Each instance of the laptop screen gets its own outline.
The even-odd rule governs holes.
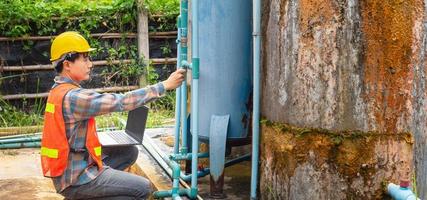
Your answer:
[[[126,133],[127,133],[139,142],[142,142],[143,137],[147,119],[148,115],[148,107],[144,106],[137,108],[129,112],[126,127]]]

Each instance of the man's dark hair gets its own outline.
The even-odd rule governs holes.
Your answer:
[[[81,54],[79,53],[68,53],[64,55],[66,56],[65,57],[56,63],[55,67],[54,67],[57,73],[61,73],[63,69],[63,63],[65,60],[73,62],[80,57]]]

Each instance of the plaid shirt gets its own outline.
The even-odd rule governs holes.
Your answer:
[[[79,87],[68,92],[65,96],[63,102],[63,114],[67,136],[70,148],[79,149],[85,148],[87,125],[89,118],[113,112],[127,111],[132,110],[160,97],[166,92],[162,83],[131,91],[124,94],[117,94],[105,93],[101,94],[89,89],[84,89],[70,79],[62,76],[56,76],[54,87],[62,83],[71,83]],[[53,182],[57,191],[60,192],[71,185],[81,185],[89,182],[95,178],[100,173],[93,159],[85,153],[74,153],[70,152],[69,154],[67,167],[62,176],[53,178]]]

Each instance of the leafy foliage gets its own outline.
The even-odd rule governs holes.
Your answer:
[[[0,98],[0,127],[21,126],[35,125],[39,125],[42,124],[43,120],[43,116],[42,114],[37,112],[31,113],[22,112],[13,106],[6,102]],[[34,109],[35,111],[38,109]]]
[[[65,31],[77,31],[83,34],[88,39],[91,46],[97,49],[92,55],[95,59],[106,59],[109,63],[101,75],[106,86],[119,85],[135,85],[143,74],[149,84],[157,83],[159,76],[151,65],[144,67],[144,60],[139,58],[135,40],[123,38],[116,40],[102,40],[90,36],[91,33],[118,32],[124,34],[137,31],[137,0],[9,0],[0,0],[0,36],[13,37],[56,35]],[[42,124],[44,103],[42,100],[36,100],[35,105],[28,106],[28,102],[24,100],[22,107],[28,107],[27,112],[20,110],[0,99],[0,127],[35,125]],[[157,15],[154,26],[150,31],[167,31],[176,29],[175,21],[179,11],[179,0],[144,0],[151,16]],[[173,110],[175,99],[175,92],[168,92],[166,96],[150,104],[150,106],[156,113],[160,112],[160,116],[152,120],[162,120],[171,116],[171,111],[162,111],[166,109]],[[35,44],[32,40],[22,42],[24,49],[29,55]],[[161,49],[164,54],[171,55],[171,49],[165,44]],[[126,60],[131,60],[130,63],[113,64],[112,60]],[[120,114],[114,114],[113,118],[124,117]],[[48,59],[48,51],[43,54]],[[155,121],[153,126],[157,126],[159,122]],[[112,119],[114,123],[118,123],[117,120]]]
[[[145,0],[146,6],[149,11],[151,15],[160,15],[168,17],[175,17],[179,15],[179,9],[180,1],[178,0]]]
[[[134,0],[75,0],[71,1],[67,0],[4,0],[0,2],[0,33],[4,36],[14,37],[30,35],[55,35],[66,30],[74,30],[79,31],[87,35],[91,32],[99,29],[103,29],[109,31],[119,31],[124,32],[129,30],[136,29],[136,5]]]
[[[175,91],[168,91],[165,96],[155,101],[150,103],[150,107],[151,109],[156,111],[163,110],[174,110],[175,106]],[[148,84],[154,84],[158,82],[159,80],[159,76],[156,72],[154,67],[151,64],[146,67],[145,76],[147,80]]]
[[[107,59],[109,67],[104,69],[101,74],[104,78],[104,82],[107,86],[118,85],[116,84],[123,85],[134,85],[138,84],[138,80],[144,72],[144,60],[138,58],[137,51],[137,47],[134,45],[125,46],[127,45],[121,45],[117,48],[109,47],[104,49],[109,56]],[[129,58],[131,61],[130,63],[126,63],[122,62],[118,64],[111,63],[115,60],[124,60]],[[126,44],[126,42],[122,40],[121,44]]]
[[[148,10],[151,17],[151,21],[155,23],[155,25],[154,26],[150,25],[149,27],[150,31],[154,32],[161,31],[167,31],[176,30],[176,21],[178,14],[179,16],[180,5],[180,1],[178,0],[145,0],[145,6],[147,10]]]
[[[124,129],[125,127],[122,122],[125,122],[127,118],[128,114],[127,112],[114,112],[116,113],[111,113],[106,115],[98,116],[96,117],[97,127],[100,128],[107,128]],[[146,126],[148,128],[152,128],[161,127],[167,125],[173,125],[174,112],[169,110],[159,110],[157,111],[150,111],[148,115]]]

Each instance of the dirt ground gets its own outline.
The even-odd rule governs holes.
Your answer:
[[[50,200],[65,199],[56,193],[51,180],[42,176],[40,161],[39,148],[27,148],[25,149],[0,150],[0,200],[22,200],[31,199]],[[250,184],[250,162],[246,161],[225,169],[225,179],[224,190],[226,194],[226,199],[232,199],[236,200],[249,198]],[[171,180],[153,158],[141,146],[139,157],[135,165],[132,167],[131,172],[149,178],[155,188],[159,190],[166,190],[171,189]],[[146,136],[151,137],[156,144],[165,152],[171,152],[173,141],[173,129],[160,129],[146,130]],[[209,199],[209,176],[199,179],[199,193],[203,199]],[[249,148],[235,149],[246,152]],[[241,151],[236,154],[241,154]]]
[[[43,177],[41,171],[39,150],[38,148],[32,149],[6,150],[0,150],[0,199],[5,200],[11,200],[15,199],[24,200],[30,199],[51,200],[63,199],[63,196],[57,194],[50,179]]]

